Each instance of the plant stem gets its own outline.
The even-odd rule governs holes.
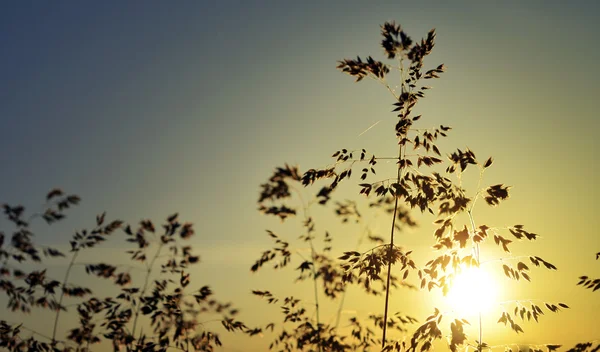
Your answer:
[[[477,350],[478,352],[482,352],[482,315],[480,310],[478,315],[479,325],[479,338]],[[473,234],[475,233],[475,224],[472,213],[472,207],[468,212]],[[478,267],[480,267],[480,250],[479,243],[476,243],[476,259]]]
[[[322,352],[321,335],[320,313],[319,310],[320,310],[318,294],[318,288],[317,273],[315,269],[316,261],[316,251],[315,251],[309,227],[310,216],[308,207],[309,203],[305,202],[304,198],[299,190],[294,187],[290,187],[298,194],[303,208],[303,212],[305,224],[307,228],[307,238],[310,245],[312,262],[311,269],[313,280],[314,295],[316,310],[317,334],[318,344],[319,348],[319,352]]]
[[[479,337],[478,352],[482,352],[482,316],[480,311],[479,313]]]
[[[319,305],[318,292],[318,287],[317,274],[315,268],[315,258],[316,258],[313,244],[311,239],[310,241],[311,253],[313,264],[311,267],[313,276],[313,283],[315,300],[316,310],[317,330],[317,334],[319,346],[319,351],[322,351],[321,337],[320,331],[321,333],[320,315],[319,311],[320,309]]]
[[[391,228],[389,249],[388,252],[388,268],[386,284],[385,306],[384,309],[383,332],[382,339],[382,348],[384,348],[386,343],[387,322],[389,302],[389,297],[391,276],[392,262],[392,258],[394,243],[394,237],[395,223],[397,215],[398,203],[398,196],[395,196],[395,200],[393,216]],[[397,183],[400,183],[402,170],[401,166],[400,161],[402,157],[402,146],[399,149],[398,163],[397,176]]]
[[[186,352],[189,352],[189,332],[186,331]]]
[[[58,327],[58,323],[60,315],[62,308],[62,303],[64,298],[65,292],[65,288],[69,278],[70,272],[74,264],[79,252],[79,249],[76,249],[72,257],[68,267],[65,273],[65,276],[62,285],[62,291],[60,296],[56,313],[54,323],[51,343],[54,346],[56,342],[56,336]]]
[[[334,327],[337,331],[340,322],[346,295],[347,293],[347,289],[345,289],[342,294],[342,295],[338,309],[337,313],[336,320]],[[364,233],[360,235],[358,239],[355,247],[357,251],[360,249],[361,244],[362,244],[365,233],[369,233],[369,228],[367,224],[364,229]]]
[[[386,342],[387,322],[389,303],[389,297],[391,277],[392,262],[392,258],[394,243],[394,233],[398,207],[398,196],[395,195],[394,209],[390,235],[390,247],[388,253],[388,269],[386,283],[386,291],[384,313],[382,341],[382,349],[385,348]],[[405,93],[407,89],[404,82],[404,69],[402,56],[399,57],[401,85],[401,95]],[[398,154],[397,183],[400,183],[402,175],[402,169],[401,165],[402,157],[402,145],[399,146]],[[396,101],[399,101],[399,96],[394,93],[391,89],[389,89]],[[403,116],[407,115],[408,109],[408,103],[404,111]],[[410,92],[413,89],[409,89]]]
[[[87,339],[85,351],[88,352],[90,351],[89,347],[90,345],[90,341],[92,333],[92,332],[91,328],[90,331],[88,335],[88,339]]]
[[[338,309],[337,313],[336,320],[334,327],[336,329],[338,328],[341,317],[342,312],[347,291],[345,290],[342,294],[342,295]]]
[[[163,248],[164,244],[161,239],[161,243],[149,265],[146,271],[146,275],[145,279],[144,284],[140,293],[138,305],[136,309],[131,335],[135,337],[137,323],[141,307],[141,300],[147,289],[148,284],[149,280],[154,264],[160,253],[162,248]]]
[[[474,208],[476,202],[479,196],[480,188],[483,177],[484,168],[480,168],[480,170],[477,187],[477,193],[470,208],[468,212],[473,234],[475,234],[475,224],[472,212]],[[478,352],[482,352],[482,315],[480,310],[478,315],[479,323],[479,337]],[[480,248],[479,243],[476,243],[476,259],[479,269],[481,265],[480,254]]]
[[[29,328],[21,323],[12,322],[12,321],[3,320],[6,324],[15,325],[19,325],[20,327],[20,329],[28,331],[32,333],[32,337],[33,335],[37,335],[51,341],[52,339],[51,337],[44,334],[40,333],[35,330]]]

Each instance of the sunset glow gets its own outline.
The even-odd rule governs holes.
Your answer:
[[[471,267],[463,269],[455,278],[448,294],[448,302],[453,310],[458,314],[462,316],[468,316],[480,313],[488,312],[494,305],[496,301],[498,290],[497,285],[489,273],[480,268]]]
[[[600,242],[597,220],[600,209],[600,120],[598,110],[600,86],[600,1],[381,1],[108,1],[3,1],[0,8],[0,283],[0,351],[18,352],[40,348],[110,352],[114,350],[176,351],[259,352],[284,349],[293,352],[378,352],[397,348],[422,352],[461,351],[600,351]]]

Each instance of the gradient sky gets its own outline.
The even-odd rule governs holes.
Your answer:
[[[64,244],[76,229],[92,225],[96,214],[108,210],[108,216],[136,222],[145,217],[160,221],[173,212],[194,223],[198,234],[194,242],[204,261],[197,275],[223,298],[235,301],[250,324],[262,310],[260,302],[249,294],[251,289],[277,289],[269,274],[249,275],[249,266],[270,244],[263,230],[280,227],[293,234],[294,227],[282,227],[276,219],[263,218],[255,209],[259,186],[275,167],[286,162],[305,168],[326,166],[333,150],[367,148],[379,155],[395,152],[391,95],[373,81],[358,84],[335,69],[337,59],[370,55],[381,58],[379,24],[394,19],[416,40],[435,27],[438,34],[429,65],[445,64],[449,68],[419,108],[433,127],[442,123],[455,128],[443,145],[452,148],[468,146],[482,158],[492,155],[496,161],[486,180],[490,184],[502,182],[513,186],[511,200],[493,212],[483,211],[481,220],[500,226],[521,223],[544,237],[538,244],[520,247],[522,253],[536,253],[560,267],[552,276],[537,271],[527,293],[546,300],[569,303],[574,309],[526,326],[525,338],[500,329],[495,340],[567,344],[600,338],[597,328],[600,296],[575,286],[578,275],[600,276],[600,267],[593,257],[600,249],[597,221],[599,192],[597,153],[600,149],[597,103],[600,90],[599,5],[592,1],[419,2],[396,1],[387,3],[298,1],[294,2],[199,1],[59,2],[19,1],[0,5],[0,202],[37,208],[47,191],[57,186],[83,197],[83,203],[71,213],[67,221],[51,228],[39,226],[38,241],[49,244]],[[424,252],[433,243],[427,217],[424,226],[405,241]],[[379,309],[377,300],[371,307],[353,307],[363,313]],[[423,293],[414,293],[410,301],[428,300]],[[423,318],[429,310],[405,312]],[[359,137],[360,133],[379,120],[379,124]],[[256,342],[258,351],[271,339]],[[225,350],[238,351],[239,346],[229,344]],[[302,296],[304,288],[289,286]]]

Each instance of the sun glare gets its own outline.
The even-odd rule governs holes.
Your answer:
[[[466,316],[488,312],[493,306],[496,300],[497,291],[497,287],[490,274],[479,268],[471,267],[469,268],[463,268],[461,272],[456,276],[449,291],[447,296],[448,302],[453,310],[461,316]]]

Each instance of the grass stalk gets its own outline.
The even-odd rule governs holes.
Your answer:
[[[387,323],[389,303],[390,284],[391,280],[391,274],[393,254],[394,240],[395,224],[397,216],[398,204],[398,196],[395,196],[394,208],[390,234],[390,241],[388,253],[388,268],[386,282],[386,292],[385,296],[384,317],[383,323],[382,344],[382,348],[384,348],[386,344]],[[399,149],[398,161],[397,178],[397,182],[400,183],[401,178],[402,168],[400,162],[402,155],[402,146]]]
[[[164,245],[161,240],[161,243],[150,263],[147,268],[146,273],[145,279],[144,283],[140,292],[138,304],[136,308],[131,334],[135,337],[137,324],[141,308],[141,300],[147,289],[149,281],[155,261],[159,256],[162,249]]]
[[[315,269],[316,261],[316,253],[312,239],[309,227],[310,224],[309,203],[305,202],[304,198],[302,194],[299,190],[294,187],[291,188],[296,192],[297,196],[298,195],[303,208],[303,213],[305,225],[307,228],[307,238],[310,246],[311,252],[311,257],[312,263],[311,268],[311,272],[313,279],[313,283],[314,295],[316,311],[317,335],[319,343],[319,352],[322,352],[321,335],[320,310],[318,290],[318,286],[317,273]]]
[[[396,194],[395,196],[393,216],[390,233],[390,241],[388,255],[388,268],[386,282],[386,288],[383,325],[382,342],[382,348],[385,348],[387,331],[387,323],[389,304],[389,299],[393,253],[395,224],[397,216],[398,206],[398,197]],[[398,151],[397,164],[398,162],[396,182],[400,184],[402,173],[402,144]],[[399,68],[401,80],[401,89],[402,95],[406,90],[404,79],[404,69],[402,57],[399,57]],[[390,92],[398,102],[399,98],[391,89]],[[406,115],[408,108],[406,108],[403,115]]]
[[[56,343],[56,336],[58,328],[58,324],[60,316],[62,309],[62,304],[65,294],[65,290],[70,274],[72,268],[73,268],[74,264],[79,252],[79,249],[75,249],[75,251],[72,256],[69,264],[66,271],[61,288],[62,288],[55,316],[52,336],[51,343],[53,347]]]
[[[482,352],[482,319],[482,315],[480,310],[478,313],[479,337],[477,349],[478,352]],[[476,260],[478,268],[480,267],[480,247],[478,243],[476,243],[475,248]],[[468,212],[469,219],[471,224],[472,232],[475,233],[475,224],[474,219],[472,213],[472,207]]]

